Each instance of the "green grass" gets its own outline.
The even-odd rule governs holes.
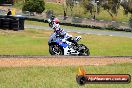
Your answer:
[[[20,67],[22,68],[16,67],[1,67],[0,70],[0,88],[131,88],[132,84],[132,83],[128,84],[88,84],[83,86],[79,86],[76,82],[76,78],[75,78],[78,72],[78,68],[77,66],[73,66],[57,67],[37,67],[31,66],[33,67]],[[126,63],[124,64],[116,64],[104,66],[83,66],[83,67],[87,72],[89,74],[128,74],[132,75],[132,69],[131,71],[132,65],[132,63]]]
[[[20,31],[16,32],[12,31],[0,31],[0,55],[49,55],[48,48],[48,44],[47,42],[51,33],[53,32],[44,30],[31,29],[27,29],[24,31]],[[132,38],[120,37],[104,36],[83,34],[71,33],[73,36],[80,35],[82,36],[82,40],[78,43],[86,44],[85,45],[90,48],[91,56],[132,56]]]
[[[83,34],[81,35],[82,37],[81,43],[86,44],[86,47],[87,45],[90,49],[91,53],[91,55],[104,56],[132,56],[132,50],[131,52],[132,48],[131,46],[132,40],[131,38],[130,40],[130,42],[128,37],[128,39],[126,38],[120,37],[116,37],[102,36],[90,35],[88,36]],[[128,40],[129,42],[127,42]]]
[[[120,7],[120,10],[119,8],[117,16],[115,16],[115,21],[120,21],[118,22],[127,21],[125,22],[129,21],[129,19],[131,16],[131,14],[125,15],[122,7]],[[102,20],[100,19],[108,20],[112,21],[112,17],[110,16],[108,12],[102,9],[99,15],[97,15],[97,19]]]
[[[25,30],[27,31],[11,32],[12,33],[8,32],[0,32],[0,54],[6,54],[21,55],[48,55],[48,52],[46,52],[48,47],[47,43],[49,36],[49,35],[45,33],[47,31],[35,30]]]
[[[15,4],[14,3],[13,7],[18,9],[22,9],[24,2],[24,0],[18,0],[20,1],[17,0]]]
[[[45,6],[46,11],[49,10],[53,10],[54,14],[57,15],[63,14],[63,5],[59,4],[51,3],[46,3]]]
[[[49,24],[47,23],[41,22],[31,21],[25,20],[25,25],[36,25],[49,27]]]

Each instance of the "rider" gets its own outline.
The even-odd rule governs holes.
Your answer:
[[[60,28],[59,22],[60,23],[59,19],[55,18],[53,20],[52,19],[50,23],[52,23],[52,27],[51,25],[50,28],[51,26],[54,31],[54,33],[51,37],[51,39],[58,36],[58,37],[62,37],[63,38],[62,42],[63,41],[67,40],[72,42],[75,43],[73,39],[72,41],[72,35],[70,35],[63,30],[65,29]]]

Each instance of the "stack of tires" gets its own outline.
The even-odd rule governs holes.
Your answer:
[[[20,17],[8,16],[0,16],[0,29],[8,30],[12,30],[16,31],[20,30],[24,30],[24,19]]]
[[[4,29],[8,29],[10,26],[10,19],[6,19],[2,18],[1,20],[0,18],[1,22],[0,20],[1,24],[1,28]]]

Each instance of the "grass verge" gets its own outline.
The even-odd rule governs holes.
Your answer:
[[[83,30],[90,30],[103,31],[111,31],[116,32],[118,31],[110,30],[103,29],[101,30],[89,28],[84,28],[71,26],[60,25],[62,29],[63,28],[70,29]],[[28,25],[34,25],[39,26],[37,25],[42,26],[49,27],[48,23],[41,22],[31,21],[27,21],[26,19],[25,24]],[[125,32],[126,31],[119,31],[121,32]],[[128,32],[126,32],[126,33],[127,33]]]
[[[78,74],[78,67],[71,66],[67,66],[65,67],[24,67],[20,68],[14,67],[15,68],[9,67],[10,68],[5,67],[1,67],[0,70],[0,88],[131,88],[132,84],[132,83],[128,84],[90,84],[82,86],[79,86],[76,82],[76,77],[75,79],[77,72]],[[104,66],[83,66],[85,70],[86,70],[88,74],[128,74],[132,75],[132,69],[131,71],[132,65],[132,63],[126,63],[124,64],[116,64]]]

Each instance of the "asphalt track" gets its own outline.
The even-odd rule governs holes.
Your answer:
[[[128,63],[132,63],[132,56],[89,56],[91,57],[87,56],[27,56],[11,55],[1,55],[0,58],[0,67],[24,67],[41,66],[45,66],[43,67],[52,66],[93,66],[108,65],[113,64]]]
[[[102,35],[114,36],[125,37],[132,38],[132,32],[125,32],[113,31],[109,31],[105,30],[107,31],[103,30],[89,30],[91,29],[87,30],[82,30],[72,29],[68,29],[64,28],[65,31],[70,32],[74,32],[82,34],[89,34]],[[40,29],[49,30],[53,30],[51,28],[44,26],[30,25],[26,24],[25,27],[26,28]]]

